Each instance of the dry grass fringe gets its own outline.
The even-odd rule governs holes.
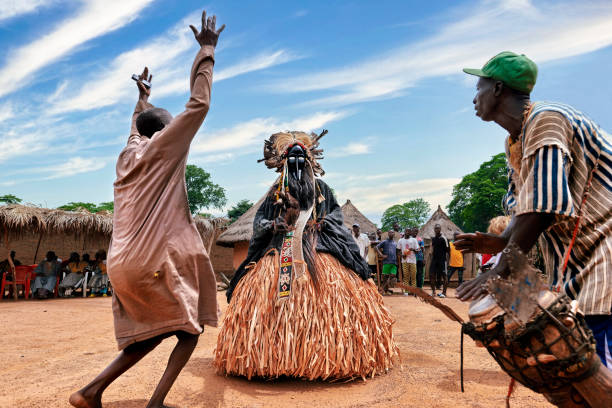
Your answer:
[[[218,373],[239,376],[273,378],[285,376],[327,380],[366,378],[387,372],[393,364],[393,358],[399,353],[392,334],[393,319],[372,281],[364,281],[328,254],[318,253],[316,257],[320,289],[315,288],[308,273],[303,274],[299,279],[293,278],[291,297],[278,300],[277,289],[279,254],[263,257],[252,271],[239,282],[229,305],[218,337],[214,363]]]

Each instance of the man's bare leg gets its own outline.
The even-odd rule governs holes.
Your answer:
[[[161,335],[157,337],[133,344],[125,348],[113,362],[90,383],[80,390],[74,393],[70,396],[69,403],[75,407],[80,408],[102,408],[101,401],[102,394],[107,387],[116,379],[139,361],[157,346],[166,336]]]
[[[198,342],[199,335],[190,334],[185,332],[177,332],[178,342],[170,356],[166,369],[146,408],[164,408],[163,404],[164,400],[175,381],[191,356]]]

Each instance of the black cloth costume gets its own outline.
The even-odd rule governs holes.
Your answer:
[[[317,191],[317,197],[322,196],[324,200],[317,199],[315,209],[316,217],[320,224],[320,229],[315,232],[316,242],[316,251],[330,254],[334,257],[343,265],[357,273],[364,280],[370,279],[370,270],[366,261],[360,254],[359,249],[349,230],[344,226],[341,208],[337,202],[330,187],[320,179],[316,179]],[[253,262],[258,262],[272,247],[279,251],[283,242],[284,233],[274,233],[273,222],[277,215],[278,210],[274,203],[274,186],[257,211],[253,223],[253,233],[245,261],[240,265],[231,281],[226,293],[228,304],[238,282],[246,273],[245,267]]]

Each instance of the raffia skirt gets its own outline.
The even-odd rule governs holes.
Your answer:
[[[278,299],[279,257],[276,253],[272,256],[265,256],[238,283],[224,318],[216,346],[214,364],[219,374],[271,378],[285,376],[329,380],[372,377],[388,371],[398,350],[394,342],[392,331],[393,320],[372,280],[364,281],[355,273],[342,265],[331,255],[320,253],[316,255],[318,286],[314,285],[308,271],[298,278],[294,277],[290,297]]]

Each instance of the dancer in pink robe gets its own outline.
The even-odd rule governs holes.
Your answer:
[[[117,178],[114,184],[114,206],[113,233],[107,261],[108,273],[114,290],[113,305],[116,338],[121,353],[96,379],[70,397],[70,404],[80,408],[100,408],[102,393],[112,382],[157,346],[164,338],[176,335],[178,342],[169,360],[166,370],[147,407],[162,407],[165,397],[194,350],[204,325],[216,326],[219,313],[216,297],[216,285],[214,273],[207,253],[189,211],[185,183],[185,166],[191,142],[207,114],[210,101],[214,52],[222,28],[215,30],[216,17],[207,19],[204,11],[202,18],[202,31],[190,26],[201,48],[194,61],[191,73],[191,96],[183,113],[173,119],[167,111],[154,107],[147,102],[150,92],[141,81],[151,79],[147,67],[139,78],[138,85],[140,96],[133,117],[131,134],[127,145],[120,154],[116,166]]]

